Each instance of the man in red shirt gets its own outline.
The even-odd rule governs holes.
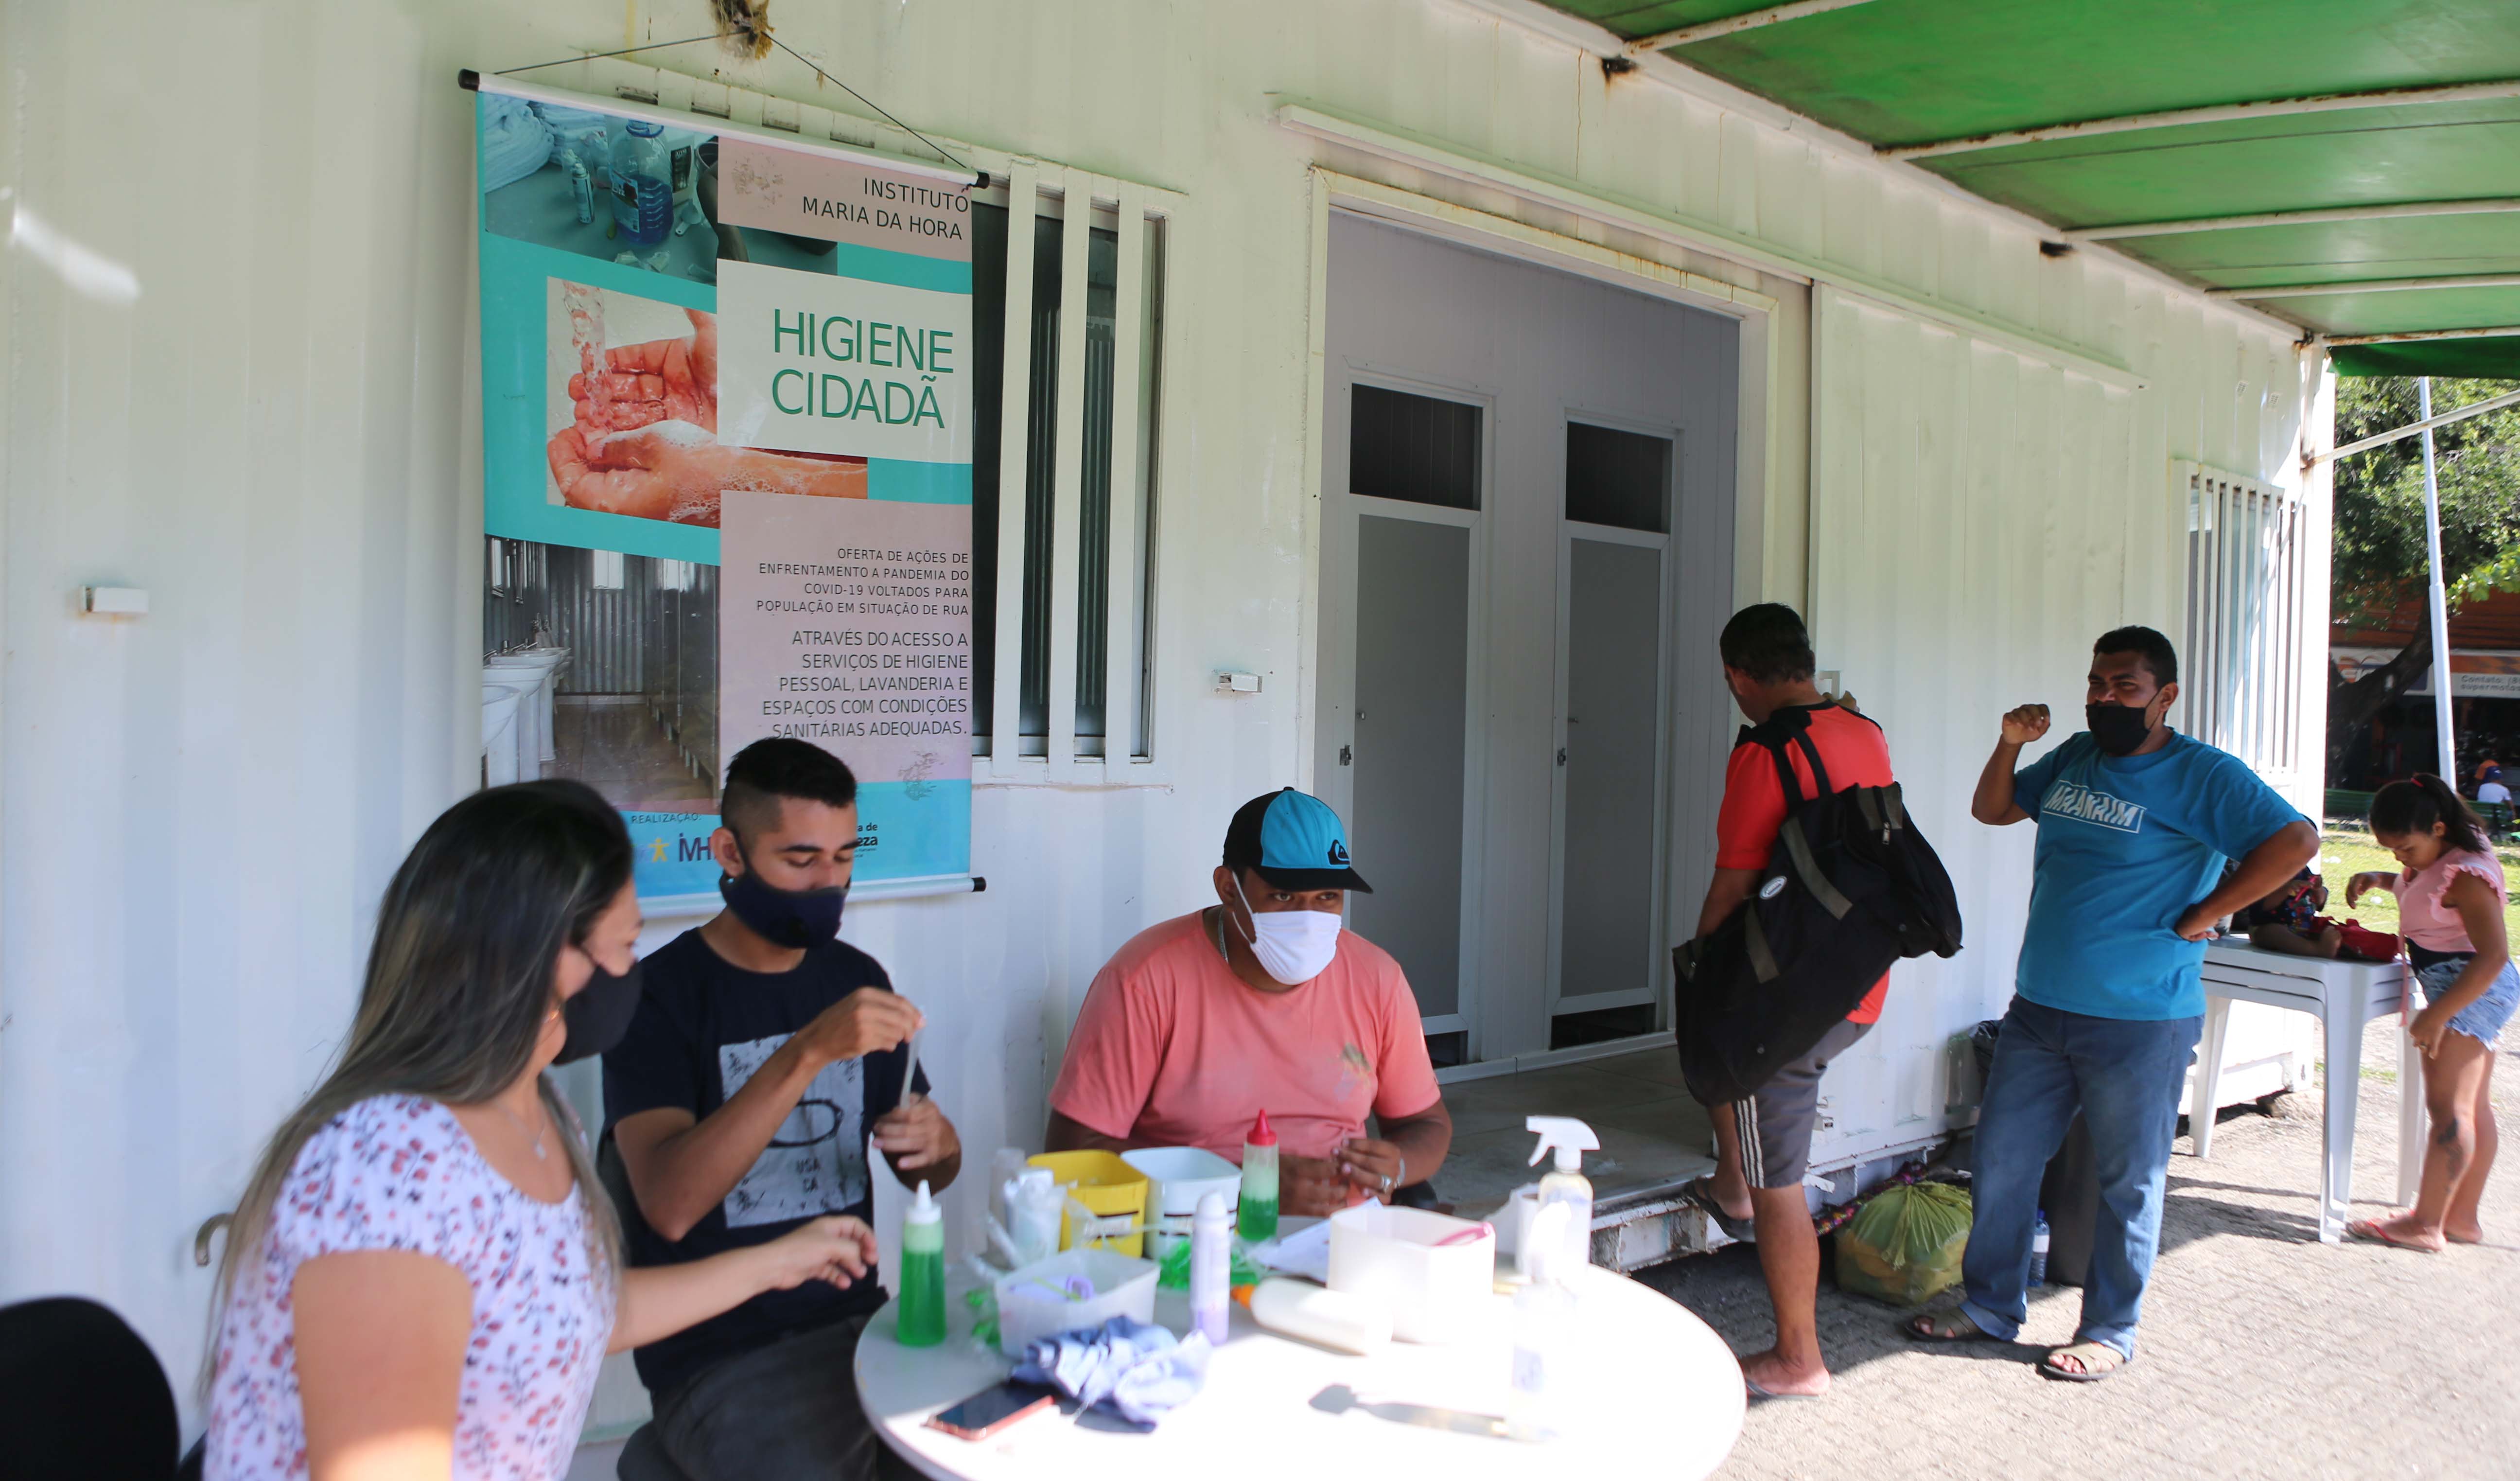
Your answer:
[[[1687,1191],[1734,1237],[1754,1232],[1776,1317],[1775,1347],[1741,1361],[1746,1383],[1759,1397],[1818,1397],[1830,1384],[1815,1326],[1820,1252],[1804,1184],[1822,1076],[1830,1061],[1867,1033],[1879,1014],[1888,980],[1886,974],[1844,1021],[1748,1100],[1713,1109],[1718,1168]],[[1697,926],[1700,937],[1713,932],[1749,895],[1764,873],[1787,811],[1774,753],[1762,740],[1804,732],[1820,755],[1832,790],[1893,782],[1885,739],[1877,725],[1823,696],[1814,684],[1815,656],[1799,614],[1779,604],[1760,604],[1735,613],[1718,640],[1727,684],[1749,721],[1731,756],[1719,817],[1716,868]],[[1788,750],[1799,793],[1807,800],[1818,793],[1809,762],[1797,744]]]

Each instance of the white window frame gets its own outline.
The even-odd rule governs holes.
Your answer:
[[[1172,192],[1034,159],[1016,158],[1005,173],[1008,245],[999,467],[998,588],[991,725],[987,754],[973,756],[974,783],[1073,785],[1160,784],[1165,779],[1154,763],[1154,723],[1141,724],[1141,699],[1155,700],[1155,624],[1148,619],[1156,585],[1153,532],[1141,527],[1137,490],[1152,475],[1155,496],[1145,511],[1151,518],[1167,482],[1160,470],[1148,469],[1138,388],[1152,355],[1161,371],[1152,394],[1159,462],[1174,442],[1162,435],[1182,316],[1167,298],[1163,345],[1150,342],[1141,305],[1148,301],[1147,223],[1159,223],[1166,235],[1162,268],[1179,259],[1173,233],[1182,197]],[[1091,230],[1098,224],[1115,228],[1118,247],[1114,292],[1103,755],[1083,754],[1076,735],[1078,603],[1083,564],[1082,536]],[[1033,237],[1037,218],[1061,222],[1059,310],[1049,613],[1048,731],[1042,754],[1024,754],[1020,736],[1030,399],[1025,380],[1032,356]]]
[[[2313,590],[2316,524],[2307,490],[2279,486],[2192,461],[2173,463],[2173,491],[2186,512],[2186,603],[2181,689],[2185,731],[2242,759],[2276,790],[2292,795],[2310,769],[2323,768],[2323,749],[2307,729],[2309,679],[2300,660],[2304,624],[2321,594]]]

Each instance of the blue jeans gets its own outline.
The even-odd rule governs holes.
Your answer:
[[[2131,1359],[2144,1287],[2157,1250],[2165,1182],[2186,1069],[2201,1033],[2202,1016],[2157,1021],[2113,1019],[2064,1011],[2015,997],[2002,1024],[1976,1130],[1972,1186],[1973,1221],[1963,1260],[1964,1314],[1983,1330],[2007,1342],[2017,1335],[2026,1314],[2027,1279],[2042,1177],[2079,1108],[2088,1119],[2099,1187],[2093,1242],[2077,1340],[2102,1342]]]

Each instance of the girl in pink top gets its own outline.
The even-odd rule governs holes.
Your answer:
[[[2424,1088],[2432,1127],[2416,1205],[2393,1218],[2353,1222],[2349,1233],[2403,1247],[2439,1252],[2448,1240],[2472,1244],[2483,1238],[2478,1206],[2499,1142],[2489,1091],[2497,1041],[2520,1001],[2520,973],[2511,965],[2504,923],[2504,873],[2477,818],[2440,778],[2420,774],[2410,782],[2391,783],[2375,795],[2369,815],[2374,835],[2402,863],[2402,874],[2357,874],[2347,885],[2348,907],[2366,889],[2387,885],[2397,895],[2412,971],[2429,1005],[2408,1023],[2408,1034],[2426,1056]]]

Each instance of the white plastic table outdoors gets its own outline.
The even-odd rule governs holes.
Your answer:
[[[1604,1269],[1583,1271],[1572,1342],[1579,1368],[1566,1375],[1567,1432],[1536,1446],[1475,1431],[1505,1411],[1510,1354],[1510,1299],[1488,1296],[1475,1331],[1453,1344],[1427,1347],[1394,1341],[1372,1358],[1338,1353],[1269,1333],[1237,1304],[1229,1338],[1212,1358],[1204,1390],[1148,1433],[1091,1427],[1053,1412],[1032,1415],[977,1443],[923,1426],[927,1415],[1008,1377],[1011,1362],[971,1343],[959,1290],[953,1295],[949,1338],[941,1347],[906,1350],[893,1339],[895,1301],[866,1327],[854,1360],[858,1394],[879,1435],[922,1473],[946,1481],[1095,1481],[1161,1477],[1318,1481],[1326,1475],[1457,1481],[1550,1474],[1612,1474],[1642,1463],[1666,1481],[1699,1481],[1723,1462],[1739,1434],[1746,1403],[1739,1367],[1724,1340],[1688,1311],[1649,1288]],[[1314,1399],[1335,1384],[1353,1389],[1360,1403],[1343,1414],[1314,1407]]]
[[[2324,1031],[2323,1145],[2318,1230],[2322,1242],[2340,1242],[2350,1214],[2353,1149],[2364,1025],[2371,1019],[2399,1010],[2412,984],[2406,965],[2341,961],[2272,953],[2232,940],[2209,945],[2201,976],[2209,999],[2190,1115],[2194,1153],[2201,1160],[2209,1155],[2224,1047],[2231,1001],[2244,1000],[2319,1015]],[[2424,1156],[2424,1121],[2421,1057],[2401,1026],[2399,1033],[2400,1157],[2397,1198],[2403,1204],[2412,1202]]]

